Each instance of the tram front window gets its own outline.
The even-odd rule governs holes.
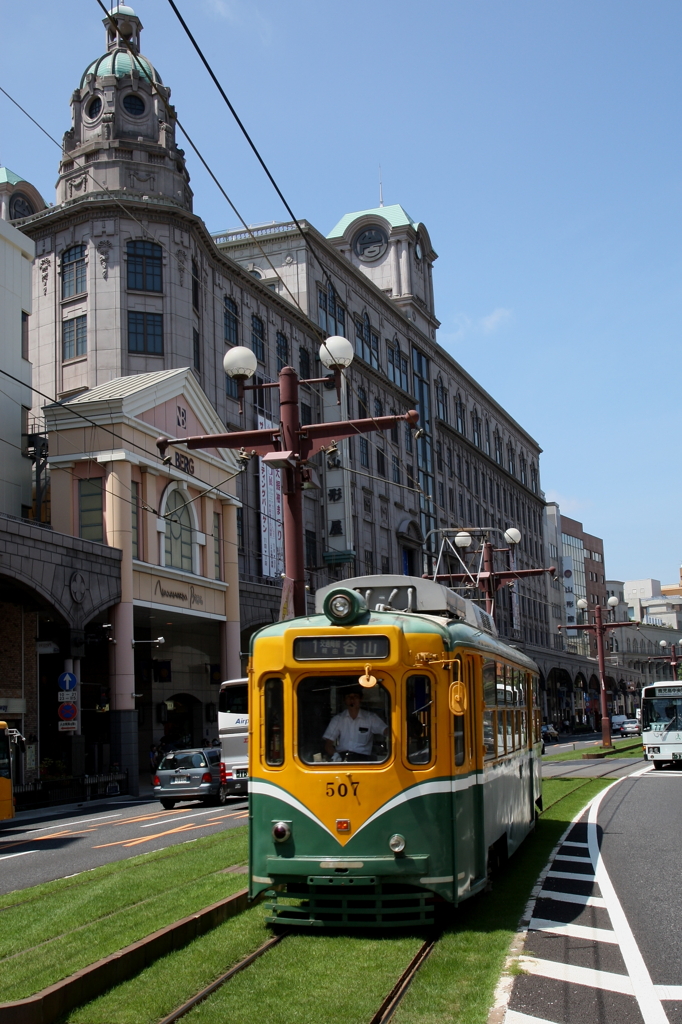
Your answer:
[[[390,731],[391,702],[389,692],[379,683],[371,688],[362,688],[355,675],[309,677],[302,680],[297,688],[298,722],[298,753],[303,763],[312,764],[326,761],[354,763],[382,763],[389,757],[391,744]]]
[[[660,698],[648,698],[643,701],[642,714],[643,719],[642,726],[643,730],[650,730],[656,732],[664,732],[682,730],[682,698],[674,698],[658,697]]]

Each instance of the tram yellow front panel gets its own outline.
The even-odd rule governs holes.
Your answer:
[[[265,779],[296,797],[335,838],[343,847],[376,812],[411,787],[443,777],[445,782],[452,773],[448,687],[452,677],[450,668],[440,665],[429,666],[419,655],[429,654],[440,660],[444,653],[442,637],[435,633],[405,633],[398,627],[367,625],[350,629],[320,628],[285,630],[284,635],[257,639],[251,666],[252,706],[260,708],[256,718],[259,735],[251,735],[251,779]],[[314,690],[316,680],[322,686],[329,677],[345,678],[340,688],[364,675],[367,667],[390,698],[390,713],[386,722],[389,750],[383,763],[346,763],[327,760],[328,753],[305,755],[305,737],[300,734],[298,700],[306,685]],[[422,764],[407,763],[408,730],[405,726],[406,683],[416,673],[429,680],[431,691],[431,737],[428,757]],[[295,657],[294,642],[306,637],[335,637],[345,644],[359,641],[365,636],[388,638],[388,656],[371,659],[330,658],[301,660]],[[282,679],[281,751],[267,734],[267,686]]]

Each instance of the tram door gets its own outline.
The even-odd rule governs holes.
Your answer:
[[[483,801],[483,787],[478,784],[477,768],[480,755],[478,739],[481,728],[480,711],[477,707],[475,679],[476,664],[473,655],[463,654],[461,661],[461,679],[465,683],[467,694],[467,706],[465,714],[460,716],[451,715],[451,732],[453,739],[453,806],[455,869],[454,885],[458,897],[464,897],[474,883],[484,877],[486,872],[485,855]]]

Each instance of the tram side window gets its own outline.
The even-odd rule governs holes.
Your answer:
[[[487,707],[495,706],[496,702],[496,664],[494,660],[490,659],[485,659],[483,665],[483,680],[484,702]]]
[[[371,688],[363,688],[358,683],[358,674],[328,676],[312,676],[301,680],[296,689],[298,731],[297,744],[298,755],[305,764],[315,764],[329,761],[353,763],[381,763],[387,761],[391,751],[391,701],[389,691],[380,683]]]
[[[277,766],[283,764],[284,757],[283,734],[283,684],[281,679],[268,679],[265,684],[265,760],[268,765]]]
[[[484,659],[482,672],[484,701],[486,708],[483,715],[483,730],[484,756],[487,761],[496,758],[497,744],[497,715],[495,711],[490,709],[495,707],[497,701],[496,694],[496,662],[491,659]]]
[[[407,738],[407,761],[412,764],[428,764],[431,759],[432,735],[432,708],[431,681],[429,677],[424,675],[415,675],[408,678],[406,692]]]
[[[496,722],[497,712],[490,710],[485,710],[483,716],[483,728],[484,756],[486,760],[494,759],[496,755]]]

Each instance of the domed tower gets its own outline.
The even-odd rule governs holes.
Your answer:
[[[130,6],[120,5],[104,21],[107,51],[86,68],[71,100],[73,127],[64,135],[64,153],[57,185],[57,203],[61,204],[89,193],[124,192],[171,200],[187,211],[192,209],[192,197],[183,151],[177,147],[175,137],[175,111],[169,101],[171,90],[163,85],[161,78],[151,62],[140,53],[141,21]]]

